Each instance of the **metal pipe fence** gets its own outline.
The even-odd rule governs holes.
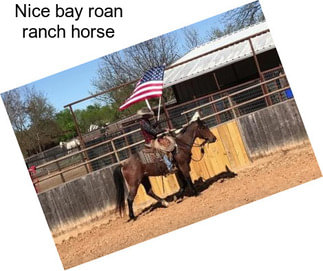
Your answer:
[[[281,102],[289,98],[286,92],[290,88],[282,67],[277,68],[263,72],[263,77],[266,80],[261,83],[260,79],[252,80],[240,85],[236,86],[181,104],[173,106],[167,109],[169,116],[168,120],[165,113],[161,114],[161,118],[160,122],[162,127],[167,127],[167,121],[171,121],[173,128],[180,128],[186,125],[194,113],[198,110],[202,118],[210,128],[219,124],[266,107],[267,107],[266,99],[270,99],[272,105]],[[124,130],[113,134],[111,138],[102,138],[97,142],[82,149],[59,158],[42,164],[37,167],[38,170],[49,168],[58,165],[57,170],[39,178],[40,183],[48,182],[55,178],[60,178],[60,181],[52,182],[56,185],[73,179],[82,175],[86,174],[84,167],[90,165],[94,171],[108,165],[114,165],[128,158],[130,154],[140,150],[143,146],[144,142],[141,135],[138,122],[129,126],[122,128]],[[269,93],[264,94],[262,90],[265,85]],[[82,159],[84,152],[89,159],[87,160]],[[49,184],[47,188],[52,188]],[[70,161],[78,161],[75,163]]]

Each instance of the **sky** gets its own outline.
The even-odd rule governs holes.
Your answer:
[[[29,84],[34,86],[38,90],[44,92],[51,104],[55,107],[57,111],[63,110],[65,105],[75,101],[86,97],[90,95],[90,91],[94,89],[92,82],[96,76],[97,71],[99,67],[100,58],[94,60],[67,70],[42,79]],[[92,99],[74,106],[72,107],[76,109],[81,109],[93,103],[95,101]]]
[[[90,91],[94,92],[95,88],[92,83],[96,78],[101,60],[101,57],[92,61],[79,65],[75,67],[30,83],[28,86],[34,86],[39,91],[43,92],[51,104],[55,107],[57,112],[63,110],[65,105],[86,97],[91,96]],[[213,27],[219,27],[220,29],[223,27],[220,21],[221,14],[190,25],[197,30],[201,38],[205,38]],[[88,101],[73,105],[73,109],[83,109],[97,101],[94,99],[86,100]],[[184,39],[182,28],[174,31],[177,36],[181,47]]]

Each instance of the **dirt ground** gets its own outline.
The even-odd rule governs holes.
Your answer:
[[[193,223],[209,217],[287,189],[303,183],[320,177],[321,173],[310,145],[300,147],[281,151],[269,157],[259,159],[250,165],[237,171],[237,176],[233,177],[228,174],[222,174],[204,182],[196,182],[196,186],[201,193],[198,197],[185,197],[183,201],[179,203],[171,201],[168,208],[152,208],[142,211],[135,222],[127,222],[127,217],[119,218],[110,222],[107,217],[88,225],[79,232],[73,232],[69,238],[60,236],[54,239],[63,264],[66,269],[105,255],[121,249]]]

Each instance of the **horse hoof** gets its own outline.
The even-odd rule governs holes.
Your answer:
[[[181,198],[178,198],[176,202],[177,204],[182,202],[184,200],[183,197],[179,197]]]
[[[126,222],[136,221],[137,217],[130,217],[128,221]]]
[[[167,201],[163,200],[162,199],[161,203],[163,207],[168,207],[169,205],[169,203]]]
[[[189,194],[190,197],[194,197],[192,196],[196,197],[200,195],[201,193],[195,190],[193,192],[192,190]]]

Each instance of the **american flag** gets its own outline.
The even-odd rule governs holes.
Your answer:
[[[119,110],[123,110],[127,108],[133,104],[150,98],[159,97],[162,95],[163,82],[164,72],[165,66],[159,66],[161,67],[156,67],[151,69],[147,71],[144,75],[138,82],[131,96],[126,100],[124,104],[120,106]]]

